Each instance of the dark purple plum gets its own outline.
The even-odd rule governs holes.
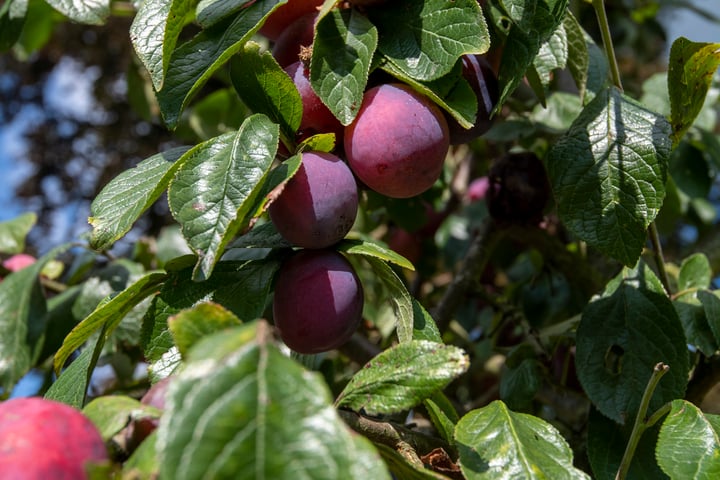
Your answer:
[[[297,352],[305,354],[317,353],[334,349],[347,342],[358,327],[362,318],[363,302],[363,291],[362,286],[351,264],[339,253],[333,250],[300,250],[284,263],[278,273],[273,302],[273,318],[282,339],[288,347]]]
[[[320,152],[304,152],[302,156],[302,163],[297,173],[288,181],[280,195],[269,207],[270,217],[280,234],[291,243],[300,247],[314,249],[325,248],[338,242],[349,232],[355,220],[358,207],[357,185],[350,169],[341,159],[332,154]]]
[[[320,133],[334,133],[339,142],[344,127],[340,122],[320,99],[312,88],[308,77],[309,73],[303,62],[298,61],[286,67],[285,70],[293,81],[302,99],[303,112],[300,127],[300,134],[304,136],[308,136]]]
[[[449,138],[447,122],[438,107],[426,97],[403,84],[390,83],[373,87],[364,94],[363,101],[356,118],[344,131],[344,146],[350,167],[359,179],[371,189],[385,196],[396,198],[409,198],[428,190],[440,176],[449,145]]]
[[[277,9],[267,19],[258,32],[274,42],[288,27],[291,24],[300,17],[306,14],[316,12],[319,7],[323,4],[323,0],[289,0],[288,2]]]
[[[493,162],[488,175],[489,181],[489,187],[486,193],[486,199],[489,213],[499,224],[517,224],[536,225],[542,220],[544,208],[550,197],[551,189],[544,165],[540,159],[532,152],[513,152],[506,155]]]
[[[465,129],[453,118],[446,114],[450,135],[450,143],[454,145],[467,143],[487,132],[493,124],[491,113],[499,99],[499,90],[497,78],[491,66],[484,56],[478,55],[463,55],[462,60],[462,75],[469,83],[476,96],[478,105],[474,126],[469,129]]]
[[[317,12],[313,12],[300,17],[288,26],[277,39],[272,49],[272,54],[280,66],[285,67],[299,60],[301,51],[303,47],[308,47],[313,43],[314,29],[314,24],[317,17]]]

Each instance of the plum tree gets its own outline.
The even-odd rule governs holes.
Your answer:
[[[314,12],[323,4],[323,0],[289,0],[286,4],[282,5],[269,16],[258,32],[275,42],[278,38],[288,26],[300,17],[306,14]]]
[[[37,397],[13,399],[0,403],[0,477],[9,479],[42,480],[75,480],[88,478],[85,467],[88,462],[101,462],[108,459],[107,450],[100,434],[92,422],[76,409],[61,403]]]
[[[352,266],[341,253],[328,249],[322,250],[301,250],[284,263],[277,275],[273,304],[273,318],[282,339],[288,347],[300,353],[308,354],[326,351],[336,348],[345,343],[357,329],[362,318],[363,302],[363,291],[361,283]]]
[[[298,61],[302,49],[311,45],[313,40],[315,20],[317,16],[317,12],[302,15],[287,27],[277,39],[272,49],[272,54],[279,64],[284,67]]]
[[[315,249],[327,247],[340,241],[349,231],[354,223],[358,208],[357,184],[348,166],[338,157],[330,153],[316,152],[307,152],[302,154],[302,163],[297,173],[288,181],[279,197],[269,206],[270,217],[277,229],[284,238],[296,246]]]
[[[465,129],[454,119],[446,114],[450,135],[450,143],[456,145],[467,143],[480,136],[489,130],[493,122],[491,113],[499,99],[499,90],[497,78],[490,64],[484,56],[478,55],[463,55],[462,60],[462,75],[469,83],[477,98],[478,107],[473,127]]]
[[[389,83],[370,88],[364,95],[362,104],[354,121],[344,130],[344,148],[351,169],[368,187],[385,196],[397,198],[407,198],[415,196],[429,189],[439,177],[449,145],[449,136],[447,123],[439,108],[426,97],[403,84]]]
[[[293,81],[300,94],[303,108],[302,118],[300,124],[300,136],[307,136],[319,133],[334,133],[339,139],[344,128],[340,122],[320,99],[312,88],[308,77],[309,73],[308,69],[302,61],[297,61],[284,68]]]
[[[537,224],[542,218],[543,210],[550,196],[551,189],[543,163],[533,152],[515,152],[508,154],[493,162],[489,174],[489,187],[487,191],[487,199],[489,214],[500,223]]]

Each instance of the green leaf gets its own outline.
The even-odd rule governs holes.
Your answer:
[[[587,431],[587,456],[592,468],[593,478],[597,480],[616,480],[616,476],[631,435],[633,423],[622,426],[609,420],[595,409],[591,407],[589,413]],[[662,480],[667,478],[659,467],[656,459],[655,450],[660,425],[657,424],[643,432],[632,459],[627,476],[627,480],[641,480],[652,479]]]
[[[302,140],[298,145],[297,152],[307,152],[311,151],[316,152],[322,152],[331,153],[335,148],[338,141],[343,139],[336,139],[335,133],[322,133],[313,135]]]
[[[340,419],[332,406],[328,388],[319,375],[305,370],[270,343],[271,335],[270,326],[263,322],[207,337],[192,349],[189,362],[168,390],[167,407],[159,425],[157,445],[160,459],[161,478],[184,480],[207,478],[244,480],[262,478],[284,480],[302,478],[325,479],[390,479],[377,453],[365,438],[352,434]]]
[[[526,408],[530,406],[535,395],[543,383],[542,366],[535,358],[526,358],[520,362],[520,364],[504,371],[501,378],[499,391],[500,399],[504,401],[509,408],[522,409]]]
[[[149,74],[156,92],[162,89],[171,54],[175,47],[179,35],[189,16],[194,13],[194,5],[197,0],[157,0],[141,2],[130,28],[130,38],[136,53]]]
[[[414,321],[412,298],[403,282],[387,263],[371,256],[366,256],[365,258],[384,287],[396,318],[396,329],[399,342],[408,342],[412,340]]]
[[[702,290],[698,292],[697,296],[703,307],[705,314],[706,320],[714,336],[716,343],[720,345],[720,299],[717,295],[717,291],[713,292]]]
[[[460,419],[455,432],[455,439],[459,454],[459,462],[463,473],[468,480],[485,479],[491,480],[524,478],[529,479],[588,479],[587,475],[574,467],[572,451],[560,433],[550,424],[538,418],[527,414],[512,412],[500,401],[494,401],[485,407],[471,411]]]
[[[543,43],[549,40],[563,20],[566,15],[568,0],[505,0],[503,4],[511,24],[506,40],[498,73],[498,81],[500,88],[500,98],[494,111],[498,112],[502,106],[520,83],[537,56]]]
[[[184,358],[192,346],[204,337],[216,332],[228,329],[241,323],[240,319],[221,305],[214,303],[206,302],[194,306],[190,309],[184,310],[169,319],[168,325],[179,351]]]
[[[280,124],[280,131],[285,138],[294,141],[295,134],[299,128],[303,111],[302,101],[299,93],[292,80],[280,66],[269,51],[260,52],[260,45],[254,42],[248,42],[233,58],[230,64],[230,76],[235,90],[244,103],[254,112],[265,114],[274,122]]]
[[[415,80],[389,61],[379,64],[382,69],[431,99],[455,118],[463,128],[471,128],[476,118],[477,108],[477,97],[467,81],[461,75],[461,63],[457,63],[450,73],[434,81],[426,82]]]
[[[695,253],[684,259],[683,259],[678,276],[678,290],[682,291],[686,290],[708,288],[712,279],[712,270],[707,256],[703,253]]]
[[[584,31],[575,17],[569,9],[563,21],[567,39],[567,67],[578,89],[580,100],[584,99],[587,87],[590,60],[588,47]]]
[[[717,432],[699,408],[684,400],[673,400],[670,412],[663,422],[657,444],[657,458],[661,469],[673,479],[694,478],[718,478],[720,474],[720,439]]]
[[[533,65],[538,74],[543,85],[548,86],[552,78],[551,75],[554,70],[559,69],[564,69],[567,64],[569,56],[569,50],[568,39],[564,23],[560,23],[548,39],[542,43],[537,55],[533,61]]]
[[[42,342],[46,327],[47,306],[39,278],[40,273],[46,264],[68,248],[67,244],[55,248],[24,269],[11,273],[0,282],[0,389],[4,395],[10,392],[17,381],[27,373],[36,361],[42,348]]]
[[[352,377],[336,400],[336,405],[358,411],[363,410],[371,415],[395,413],[411,408],[444,388],[453,380],[466,371],[470,361],[464,351],[456,347],[422,340],[414,340],[393,346],[377,355]]]
[[[51,386],[45,394],[44,398],[59,401],[80,409],[84,406],[88,388],[91,378],[92,373],[105,343],[105,326],[93,345],[89,345],[83,349],[79,356],[65,369]]]
[[[710,85],[720,63],[720,43],[699,43],[680,37],[673,42],[671,49],[668,70],[668,88],[671,105],[671,113],[670,117],[673,131],[673,140],[676,145],[693,123],[703,106]]]
[[[156,448],[157,430],[154,430],[138,447],[126,461],[122,465],[122,478],[127,479],[155,479],[159,478],[159,471]]]
[[[357,114],[361,105],[370,68],[371,61],[378,42],[378,31],[367,18],[354,9],[334,9],[319,20],[316,26],[310,68],[310,84],[321,100],[340,121],[344,125],[349,125]]]
[[[167,125],[172,129],[176,126],[184,107],[191,97],[201,88],[214,72],[227,62],[257,30],[267,16],[279,5],[278,0],[259,0],[241,10],[237,15],[204,30],[188,41],[176,48],[172,53],[166,71],[165,81],[161,90],[156,93],[163,118]]]
[[[442,391],[438,391],[429,398],[424,400],[423,404],[433,425],[444,440],[450,443],[454,443],[454,436],[455,426],[459,420],[459,416],[452,403]]]
[[[709,324],[705,309],[697,297],[699,292],[696,289],[679,294],[673,298],[673,305],[682,324],[688,344],[692,345],[699,349],[705,356],[712,356],[718,349],[718,343],[714,334]]]
[[[390,2],[382,8],[369,11],[370,20],[377,27],[379,35],[378,50],[405,74],[419,81],[428,81],[437,79],[448,73],[463,54],[481,54],[486,52],[490,45],[490,38],[484,17],[476,0],[427,0],[420,2]]]
[[[194,274],[194,280],[203,280],[208,278],[228,242],[247,225],[253,212],[252,208],[273,161],[277,149],[279,128],[264,115],[256,114],[247,118],[238,131],[220,136],[200,144],[188,152],[170,185],[168,195],[170,209],[175,219],[181,224],[183,234],[198,258]]]
[[[670,152],[669,127],[665,119],[622,94],[618,89],[611,87],[595,97],[584,109],[566,134],[551,149],[548,161],[548,172],[558,204],[558,212],[564,224],[572,233],[604,253],[628,265],[635,265],[646,242],[646,230],[661,208],[664,197],[668,157]]]
[[[25,241],[28,234],[37,221],[37,217],[35,213],[28,212],[10,220],[0,222],[0,253],[9,254],[15,254],[22,253],[25,249]]]
[[[203,28],[208,28],[247,7],[252,3],[250,0],[239,1],[233,0],[200,0],[197,5],[196,10],[196,19],[199,25]],[[278,6],[287,2],[284,0],[278,0]]]
[[[415,298],[412,298],[413,314],[413,329],[412,338],[418,340],[426,340],[439,343],[443,343],[441,334],[434,320],[430,314]]]
[[[107,441],[123,429],[128,426],[131,421],[146,418],[152,418],[156,419],[160,417],[160,410],[152,406],[143,404],[136,399],[122,395],[106,395],[92,400],[82,409],[82,413],[93,422],[99,431],[103,439]]]
[[[399,254],[377,243],[363,240],[349,239],[344,239],[335,247],[340,251],[353,255],[362,255],[367,257],[371,257],[388,262],[409,270],[414,271],[414,267],[411,262]]]
[[[248,248],[278,248],[290,248],[293,246],[281,236],[272,222],[268,222],[254,227],[248,232],[238,238],[229,244],[226,250],[226,255],[232,255],[232,249],[244,250]]]
[[[44,0],[51,6],[74,22],[92,25],[103,25],[111,12],[110,6],[111,0]]]
[[[21,36],[28,8],[28,0],[7,0],[0,8],[0,52],[4,52],[11,48]]]
[[[87,220],[94,227],[90,241],[92,248],[99,250],[105,250],[111,247],[113,243],[126,234],[137,220],[160,196],[164,192],[178,168],[182,162],[177,160],[189,149],[186,147],[178,147],[152,156],[144,160],[134,167],[122,173],[109,182],[92,202],[91,207],[91,217]]]
[[[634,418],[646,385],[658,361],[669,365],[670,369],[659,384],[650,402],[650,411],[654,411],[669,401],[683,396],[687,384],[688,366],[687,344],[680,321],[671,302],[664,293],[658,293],[653,285],[657,280],[648,269],[634,271],[636,278],[624,278],[611,290],[585,307],[576,335],[576,366],[579,380],[591,401],[603,414],[621,424]]]
[[[70,354],[83,344],[91,335],[101,327],[105,327],[105,333],[106,339],[119,324],[125,315],[144,299],[156,292],[159,286],[168,276],[162,272],[150,272],[139,279],[107,302],[100,305],[68,334],[62,346],[55,355],[54,364],[55,371],[59,372]]]

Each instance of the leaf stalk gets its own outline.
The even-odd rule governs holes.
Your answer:
[[[669,366],[661,362],[654,366],[653,372],[646,386],[628,443],[615,478],[617,480],[623,480],[626,478],[634,453],[645,430],[654,424],[659,418],[658,413],[663,411],[664,407],[659,410],[648,420],[645,420],[650,401],[657,386],[660,380],[669,370]]]

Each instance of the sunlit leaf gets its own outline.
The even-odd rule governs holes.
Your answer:
[[[584,109],[566,134],[551,149],[548,161],[548,171],[558,204],[558,212],[566,227],[574,234],[602,252],[619,260],[626,265],[635,265],[646,242],[646,229],[658,214],[664,200],[668,158],[670,153],[669,125],[663,117],[648,110],[616,89],[611,87],[595,97]]]
[[[228,133],[205,142],[189,151],[168,190],[168,198],[171,212],[176,220],[181,224],[183,233],[189,245],[199,257],[193,277],[197,280],[207,279],[221,256],[227,243],[247,225],[252,217],[254,204],[261,190],[277,151],[279,127],[263,115],[257,114],[247,118],[237,132]]]
[[[460,457],[459,462],[463,473],[468,480],[530,479],[589,479],[588,475],[573,466],[573,452],[563,437],[552,425],[537,417],[522,413],[511,412],[501,401],[495,401],[480,409],[473,410],[461,418],[456,427],[455,438]]]
[[[300,478],[327,479],[390,479],[377,453],[365,438],[351,434],[332,407],[329,389],[318,374],[305,371],[301,366],[283,354],[272,344],[269,327],[264,323],[255,323],[207,337],[191,350],[190,361],[169,387],[166,409],[160,424],[157,443],[162,478],[185,480],[206,478],[294,480]]]
[[[386,414],[399,412],[411,408],[442,389],[454,379],[466,371],[470,362],[464,351],[456,347],[422,340],[416,340],[396,345],[382,352],[367,363],[351,379],[335,401],[339,407],[346,407],[356,411],[362,410],[370,414]]]

